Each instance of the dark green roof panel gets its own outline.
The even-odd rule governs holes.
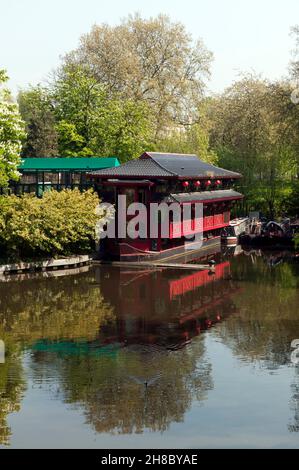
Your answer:
[[[97,170],[116,167],[120,165],[118,159],[115,157],[88,157],[90,158],[77,157],[73,158],[72,157],[68,158],[23,158],[21,164],[19,168],[20,171],[34,171],[38,170],[43,171],[84,171]]]

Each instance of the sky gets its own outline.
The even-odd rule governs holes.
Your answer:
[[[208,85],[211,92],[220,92],[234,81],[244,72],[253,72],[274,80],[286,75],[295,40],[290,36],[290,27],[299,23],[299,0],[148,0],[143,2],[136,0],[0,0],[0,68],[5,68],[10,76],[9,85],[15,95],[20,88],[45,82],[53,70],[59,65],[61,56],[77,47],[81,35],[90,31],[93,24],[107,23],[113,26],[129,14],[138,12],[145,18],[163,13],[169,15],[173,20],[182,22],[195,39],[201,38],[214,55],[211,80]]]

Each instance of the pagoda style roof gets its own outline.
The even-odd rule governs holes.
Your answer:
[[[201,178],[239,178],[242,176],[238,173],[223,169],[202,161],[194,154],[174,154],[168,153],[146,152],[137,159],[131,160],[117,167],[90,172],[90,176],[113,178],[152,178],[188,178],[192,179]]]
[[[236,191],[230,189],[228,190],[217,190],[213,191],[193,192],[181,193],[175,194],[171,194],[164,199],[163,202],[171,203],[172,202],[186,203],[195,202],[209,202],[216,201],[233,200],[242,199],[243,195]]]

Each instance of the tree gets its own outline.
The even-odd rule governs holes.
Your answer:
[[[17,105],[13,102],[9,90],[1,87],[8,79],[8,78],[4,70],[0,70],[0,186],[7,186],[10,179],[15,180],[19,179],[19,173],[17,169],[20,162],[21,143],[25,136],[24,128],[24,124],[20,116]]]
[[[293,115],[295,111],[290,98],[290,85],[282,82],[272,83],[266,80],[262,80],[257,77],[247,76],[230,87],[221,95],[215,98],[211,104],[210,111],[213,122],[211,134],[211,146],[219,156],[220,165],[238,171],[243,174],[242,189],[248,197],[249,201],[254,202],[259,208],[263,208],[273,217],[279,209],[292,178],[296,176],[297,158],[297,143],[296,120]]]
[[[145,151],[143,150],[152,146],[151,140],[152,128],[151,113],[146,104],[142,102],[135,102],[131,100],[124,100],[120,98],[115,98],[107,101],[102,114],[99,118],[95,140],[97,148],[100,149],[100,154],[117,156],[121,162],[137,157]]]
[[[58,155],[58,149],[57,132],[55,128],[55,120],[53,104],[49,90],[39,85],[35,87],[31,87],[27,90],[21,91],[18,96],[18,100],[21,114],[26,123],[27,137],[23,147],[22,156],[27,157],[52,157]]]
[[[136,15],[127,17],[120,25],[112,27],[106,24],[94,26],[90,32],[82,37],[78,48],[67,55],[64,60],[64,65],[79,64],[86,66],[98,83],[104,85],[109,94],[120,93],[122,97],[136,101],[145,101],[152,109],[155,119],[155,137],[160,136],[163,131],[174,123],[186,124],[195,119],[198,101],[202,95],[205,84],[205,80],[209,75],[209,70],[211,59],[211,54],[201,41],[194,42],[181,23],[172,23],[168,16],[162,15],[148,20]]]
[[[141,101],[133,101],[122,97],[118,94],[110,95],[103,85],[99,84],[86,67],[79,65],[67,65],[61,69],[52,87],[53,102],[55,106],[56,127],[60,151],[67,156],[78,155],[113,155],[119,157],[121,161],[136,157],[149,145],[152,128],[152,116],[147,104]]]
[[[210,148],[210,132],[212,123],[208,116],[207,111],[209,108],[209,99],[201,103],[198,110],[198,116],[199,114],[198,122],[191,124],[188,126],[181,126],[167,133],[156,142],[156,149],[165,152],[197,154],[201,160],[214,164],[217,164],[218,160],[217,154]]]
[[[59,154],[65,157],[88,156],[92,156],[92,150],[85,146],[84,137],[78,133],[75,124],[62,120],[56,124],[55,128],[57,132],[58,136],[58,142]]]
[[[85,66],[68,65],[60,69],[59,74],[56,75],[54,83],[52,85],[52,95],[55,106],[55,116],[57,122],[63,121],[70,124],[75,125],[74,130],[83,138],[81,149],[85,146],[89,147],[93,140],[96,124],[95,119],[103,105],[105,100],[105,92],[103,88],[91,75]]]

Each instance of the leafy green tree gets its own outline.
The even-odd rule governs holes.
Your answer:
[[[90,73],[85,67],[81,66],[68,65],[61,69],[53,85],[53,98],[55,105],[55,114],[58,124],[56,125],[60,150],[65,156],[78,155],[115,155],[123,161],[138,156],[149,144],[152,128],[151,114],[147,104],[141,101],[134,102],[129,99],[124,99],[118,94],[111,96],[107,91]]]
[[[85,146],[84,137],[77,132],[75,124],[71,123],[62,120],[57,123],[55,127],[58,135],[58,142],[59,154],[65,157],[88,156],[92,156],[92,150]]]
[[[211,146],[218,155],[221,166],[238,171],[243,174],[242,189],[248,197],[249,202],[266,211],[273,217],[281,208],[282,202],[286,195],[291,180],[296,176],[297,168],[297,143],[296,120],[292,115],[294,106],[290,98],[291,90],[287,83],[272,83],[266,80],[262,80],[257,77],[248,76],[237,82],[226,90],[223,94],[217,97],[211,102],[210,111],[213,122],[211,134]]]
[[[99,117],[97,128],[94,139],[100,155],[113,155],[117,157],[123,162],[132,158],[138,157],[144,150],[152,145],[151,140],[152,129],[151,114],[147,105],[142,102],[135,102],[131,100],[124,100],[117,97],[107,101],[102,113]]]
[[[52,157],[58,155],[57,133],[55,127],[55,122],[54,109],[49,90],[38,85],[35,87],[31,87],[27,90],[20,91],[18,97],[18,101],[22,118],[26,121],[27,138],[24,144],[22,152],[22,156],[27,157]]]
[[[8,78],[4,70],[0,70],[0,186],[7,186],[10,179],[15,180],[19,179],[19,173],[17,169],[20,162],[21,143],[25,136],[24,128],[24,124],[20,116],[17,105],[13,101],[9,91],[1,86],[8,80]]]
[[[55,114],[57,122],[63,121],[70,124],[75,125],[74,129],[77,134],[81,136],[82,141],[81,148],[85,146],[89,146],[92,142],[96,126],[95,117],[100,109],[103,109],[103,105],[105,100],[105,92],[102,86],[98,84],[85,67],[81,66],[67,66],[60,69],[52,86],[52,93],[55,106]]]

